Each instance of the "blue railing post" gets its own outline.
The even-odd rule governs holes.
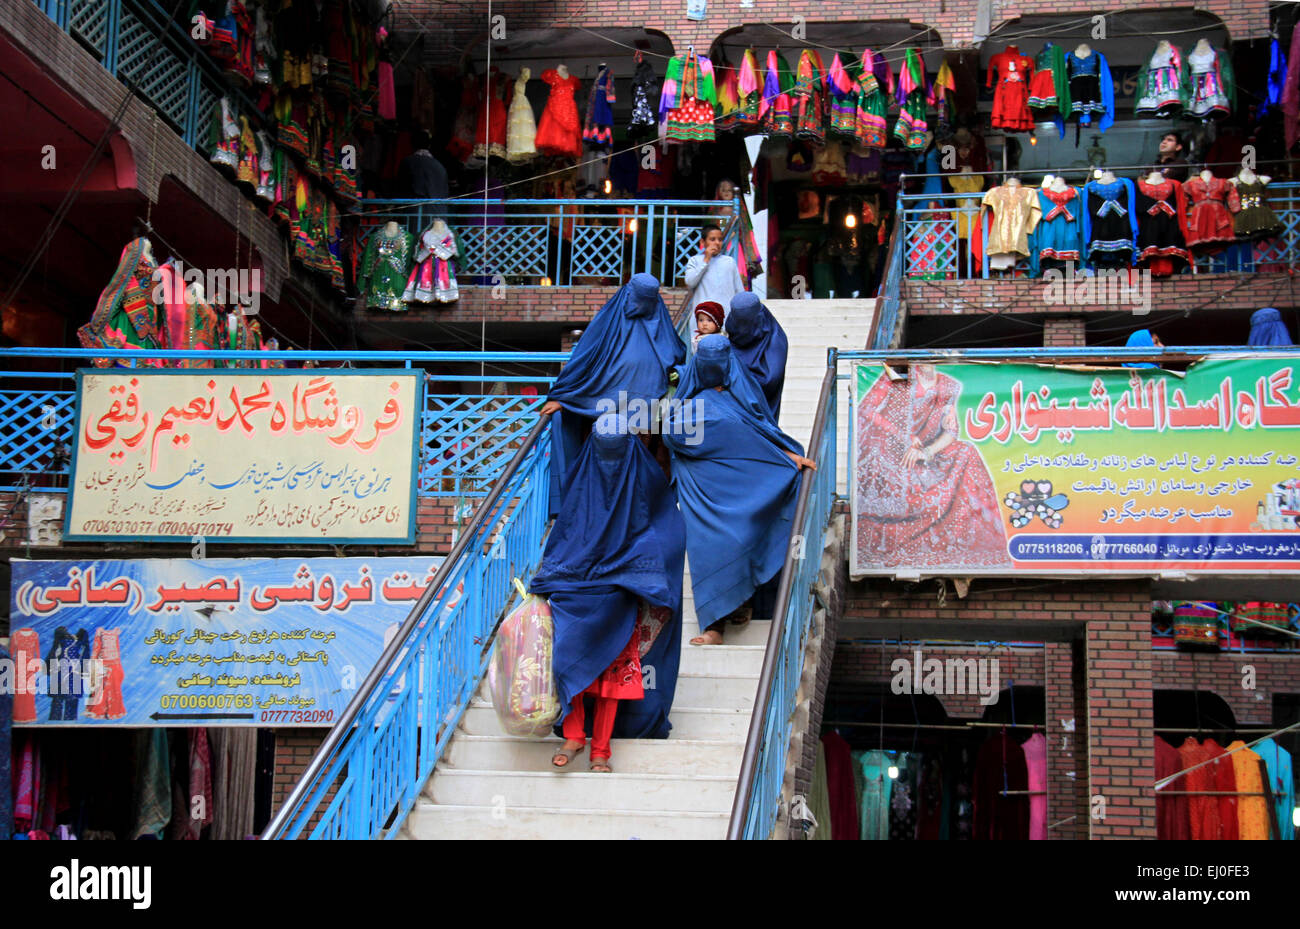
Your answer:
[[[118,70],[121,18],[121,0],[107,0],[107,8],[108,14],[105,29],[105,43],[103,65],[114,77],[120,77]]]

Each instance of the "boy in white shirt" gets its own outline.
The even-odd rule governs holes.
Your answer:
[[[685,273],[685,283],[692,291],[687,311],[694,318],[695,310],[702,302],[713,302],[720,304],[724,309],[729,307],[732,297],[745,290],[735,259],[722,253],[723,233],[721,228],[713,223],[703,227],[702,238],[702,253],[689,258]]]

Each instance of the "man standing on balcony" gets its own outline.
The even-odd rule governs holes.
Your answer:
[[[721,228],[714,223],[702,227],[702,252],[689,258],[685,273],[685,281],[691,293],[687,308],[687,317],[693,320],[695,309],[700,303],[715,302],[726,308],[730,307],[732,298],[746,289],[734,258],[722,253],[724,235]]]
[[[413,135],[414,152],[402,161],[400,168],[400,193],[402,197],[423,200],[447,199],[449,191],[447,173],[443,165],[429,150],[430,138],[427,132],[420,130]]]
[[[1154,170],[1160,172],[1168,179],[1182,182],[1188,179],[1188,161],[1185,154],[1182,140],[1178,133],[1171,131],[1162,136],[1159,143],[1159,154]]]

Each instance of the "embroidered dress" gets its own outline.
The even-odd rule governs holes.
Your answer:
[[[1212,177],[1208,184],[1199,175],[1188,180],[1183,186],[1186,197],[1191,201],[1190,215],[1187,224],[1187,246],[1194,249],[1215,249],[1235,242],[1235,230],[1232,214],[1240,210],[1240,201],[1237,188],[1222,178]]]
[[[1064,138],[1064,121],[1071,111],[1071,99],[1064,50],[1054,43],[1046,42],[1035,60],[1035,69],[1029,85],[1029,97],[1027,102],[1033,119],[1043,121],[1050,119],[1056,123],[1059,135]]]
[[[1154,276],[1167,276],[1189,264],[1192,259],[1187,249],[1184,222],[1187,210],[1183,186],[1177,181],[1169,179],[1160,184],[1150,185],[1142,178],[1136,184],[1136,202],[1139,228],[1135,263],[1142,267],[1148,267]]]
[[[728,65],[718,65],[714,67],[718,95],[717,118],[714,125],[717,131],[732,131],[739,126],[739,107],[738,74],[737,69]]]
[[[746,135],[753,134],[759,127],[760,100],[762,96],[763,80],[753,49],[747,49],[742,58],[740,66],[737,71],[737,88],[738,106],[736,127],[744,131]]]
[[[535,139],[537,131],[534,115],[525,91],[531,72],[529,68],[523,67],[515,84],[514,93],[509,109],[506,149],[506,159],[512,163],[522,163],[533,159],[536,155]]]
[[[209,137],[210,161],[217,166],[237,169],[240,161],[240,148],[241,132],[239,124],[236,120],[233,108],[228,98],[223,97],[214,114]]]
[[[1182,56],[1179,49],[1171,43],[1165,43],[1163,47],[1159,46],[1139,73],[1135,109],[1135,114],[1140,117],[1154,117],[1169,118],[1182,109],[1184,80]]]
[[[710,142],[715,140],[714,118],[717,99],[712,65],[707,57],[697,55],[693,51],[684,56],[678,56],[670,60],[660,100],[659,112],[661,122],[665,127],[664,140],[668,142]]]
[[[357,285],[361,295],[362,306],[366,309],[379,309],[393,311],[402,311],[406,309],[402,296],[406,286],[413,247],[413,236],[401,229],[393,236],[381,229],[373,233],[369,240],[358,276]]]
[[[1027,56],[1023,55],[1014,44],[989,59],[986,87],[996,87],[992,115],[992,127],[1014,132],[1032,131],[1034,124],[1028,108],[1029,84],[1033,74],[1034,62]]]
[[[1235,103],[1235,90],[1229,56],[1221,50],[1210,48],[1203,55],[1194,50],[1186,58],[1189,75],[1184,101],[1184,117],[1191,119],[1207,120],[1223,118],[1231,113]]]
[[[1240,208],[1234,218],[1234,228],[1236,236],[1241,239],[1252,240],[1266,239],[1279,235],[1283,230],[1283,225],[1267,203],[1265,186],[1260,180],[1251,183],[1237,182],[1235,188],[1239,196]]]
[[[766,135],[770,138],[794,138],[794,124],[792,116],[792,100],[790,94],[794,81],[786,60],[775,50],[768,50],[760,110]]]
[[[217,348],[217,312],[205,301],[197,299],[196,294],[189,289],[175,265],[169,262],[159,268],[158,277],[163,285],[161,295],[164,301],[166,348],[180,350],[209,351]],[[201,368],[214,366],[212,360],[196,359],[179,359],[173,365],[179,368]]]
[[[1137,225],[1134,188],[1131,180],[1120,178],[1109,184],[1092,181],[1085,186],[1084,239],[1088,262],[1095,268],[1130,268],[1136,251]]]
[[[907,149],[920,150],[925,147],[928,128],[926,113],[926,104],[928,93],[924,63],[918,49],[908,48],[906,52],[896,91],[896,99],[900,107],[900,113],[893,134]]]
[[[148,253],[148,241],[142,237],[129,242],[121,254],[118,266],[108,284],[101,293],[90,321],[78,330],[78,339],[84,348],[159,349],[163,347],[165,338],[160,310],[154,300],[154,273],[157,266]],[[92,362],[99,367],[109,367],[118,362],[100,358]],[[166,367],[162,360],[151,360],[143,363],[152,367]]]
[[[655,102],[659,97],[659,88],[651,65],[643,59],[638,62],[633,76],[632,93],[633,106],[631,119],[629,123],[629,132],[640,130],[654,130],[657,124]]]
[[[796,137],[819,147],[825,143],[825,124],[828,95],[825,82],[825,69],[819,54],[811,49],[805,49],[801,54],[797,65],[795,85],[791,92]]]
[[[240,136],[240,157],[236,173],[237,181],[256,186],[259,177],[260,163],[257,140],[250,126],[246,117],[241,115],[239,121],[241,129]]]
[[[613,146],[613,114],[612,105],[616,100],[613,74],[607,66],[601,69],[592,85],[583,132],[583,140],[594,148],[608,151]]]
[[[982,198],[964,198],[956,201],[955,205],[958,209],[956,219],[958,236],[962,239],[969,239],[971,231],[975,224]],[[949,183],[955,193],[976,193],[982,191],[985,179],[982,175],[958,173],[948,176]]]
[[[266,203],[273,203],[275,199],[274,160],[274,146],[268,134],[264,131],[259,131],[256,135],[258,156],[256,169],[255,196]]]
[[[1034,230],[1042,216],[1036,189],[1018,185],[1004,185],[992,189],[984,194],[982,206],[991,212],[988,238],[983,252],[989,255],[991,267],[1010,267],[1017,256],[1027,258],[1030,254],[1028,237]]]
[[[936,109],[936,122],[935,137],[940,138],[948,138],[953,130],[951,125],[956,101],[956,80],[952,70],[946,60],[941,63],[930,91],[929,102]]]
[[[1052,269],[1063,270],[1068,261],[1079,266],[1082,256],[1082,206],[1078,190],[1072,186],[1061,192],[1040,188],[1037,192],[1042,218],[1034,233],[1034,246],[1037,265],[1040,272]]]
[[[872,149],[885,149],[887,142],[887,121],[888,93],[892,92],[892,87],[882,86],[873,69],[874,54],[869,50],[863,52],[860,71],[856,79],[857,100],[855,126],[855,137],[859,145]]]
[[[416,264],[409,277],[402,298],[405,302],[452,302],[458,300],[459,294],[452,261],[458,254],[455,236],[443,220],[435,220],[421,237],[415,255]]]
[[[1070,105],[1070,115],[1081,125],[1090,125],[1096,116],[1100,131],[1105,132],[1113,122],[1114,114],[1113,94],[1114,90],[1107,61],[1104,55],[1091,49],[1087,57],[1081,59],[1072,51],[1066,57],[1066,69],[1069,81]]]
[[[562,79],[556,69],[548,69],[541,74],[541,79],[551,87],[550,95],[538,125],[535,146],[538,154],[577,158],[582,155],[581,130],[575,99],[575,95],[580,85],[580,80],[572,75]]]

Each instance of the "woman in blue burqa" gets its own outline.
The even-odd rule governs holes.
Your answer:
[[[531,593],[548,596],[554,624],[553,668],[564,714],[557,728],[566,740],[551,760],[556,767],[566,767],[592,737],[591,771],[610,772],[611,738],[667,738],[680,656],[685,530],[672,490],[659,465],[618,414],[605,414],[596,420],[591,435],[566,477],[561,510],[550,532],[540,567],[529,586]]]
[[[692,360],[683,369],[673,401],[665,413],[662,438],[673,454],[672,477],[684,518],[695,608],[702,634],[690,641],[698,645],[722,644],[726,620],[735,618],[760,588],[775,583],[785,559],[802,468],[815,469],[815,464],[803,456],[802,445],[779,430],[760,388],[733,352],[729,340],[721,334],[703,337]],[[765,615],[756,604],[754,615]]]
[[[596,417],[618,408],[621,393],[633,420],[667,393],[670,369],[686,360],[686,346],[676,332],[667,309],[659,293],[659,281],[651,275],[639,272],[596,313],[551,389],[542,413],[558,413],[553,422],[551,461],[551,516],[557,513],[566,472],[574,463]],[[629,423],[636,432],[649,432],[651,424]],[[658,443],[651,442],[652,455]]]
[[[762,391],[774,420],[778,421],[788,353],[788,339],[781,325],[755,294],[744,292],[733,297],[725,323],[726,334],[730,339],[734,354],[754,377]]]

